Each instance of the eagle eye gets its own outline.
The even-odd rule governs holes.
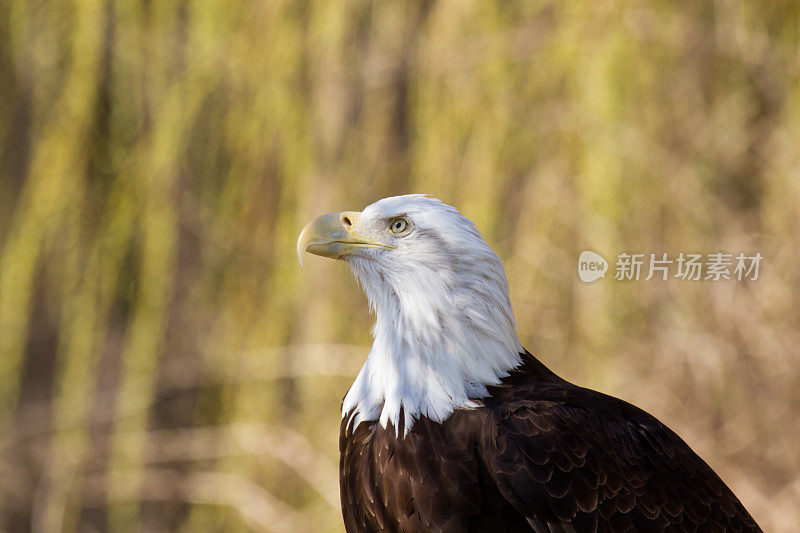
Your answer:
[[[408,229],[409,225],[408,221],[401,217],[393,219],[390,223],[389,228],[392,233],[396,234],[400,234],[404,232]]]

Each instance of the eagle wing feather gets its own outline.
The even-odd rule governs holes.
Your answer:
[[[545,398],[504,403],[498,410],[494,432],[487,439],[484,459],[500,492],[531,524],[534,530],[551,531],[569,530],[592,531],[597,529],[598,521],[610,530],[644,529],[654,531],[675,527],[688,531],[704,530],[761,531],[736,497],[706,463],[679,437],[653,417],[623,401],[562,382],[558,384],[545,384],[532,395]]]

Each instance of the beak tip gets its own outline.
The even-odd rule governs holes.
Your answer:
[[[309,243],[309,234],[311,230],[309,229],[312,224],[310,223],[304,227],[299,236],[297,241],[296,250],[299,262],[301,267],[303,267],[303,257]]]

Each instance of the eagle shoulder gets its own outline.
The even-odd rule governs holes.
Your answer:
[[[642,410],[621,400],[570,384],[549,372],[543,373],[543,364],[533,359],[511,380],[517,383],[498,387],[488,404],[494,419],[484,441],[483,457],[501,494],[528,520],[534,530],[546,531],[571,529],[595,532],[600,524],[613,531],[630,529],[656,531],[675,526],[688,530],[760,531],[755,522],[732,492],[705,462],[678,436],[654,417]]]

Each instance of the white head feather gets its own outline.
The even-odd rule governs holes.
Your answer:
[[[394,249],[370,249],[361,254],[345,257],[366,294],[377,321],[373,329],[374,343],[365,363],[342,403],[343,417],[353,411],[354,427],[361,422],[378,420],[384,428],[390,421],[397,430],[407,432],[416,419],[424,416],[438,422],[444,421],[456,410],[476,407],[474,400],[488,396],[487,386],[496,384],[521,362],[520,354],[523,350],[516,335],[516,325],[508,293],[508,284],[502,261],[483,239],[473,223],[451,206],[424,195],[407,195],[383,199],[365,208],[358,221],[359,234],[387,239],[387,224],[397,216],[408,220],[409,228],[403,235],[389,237]]]

